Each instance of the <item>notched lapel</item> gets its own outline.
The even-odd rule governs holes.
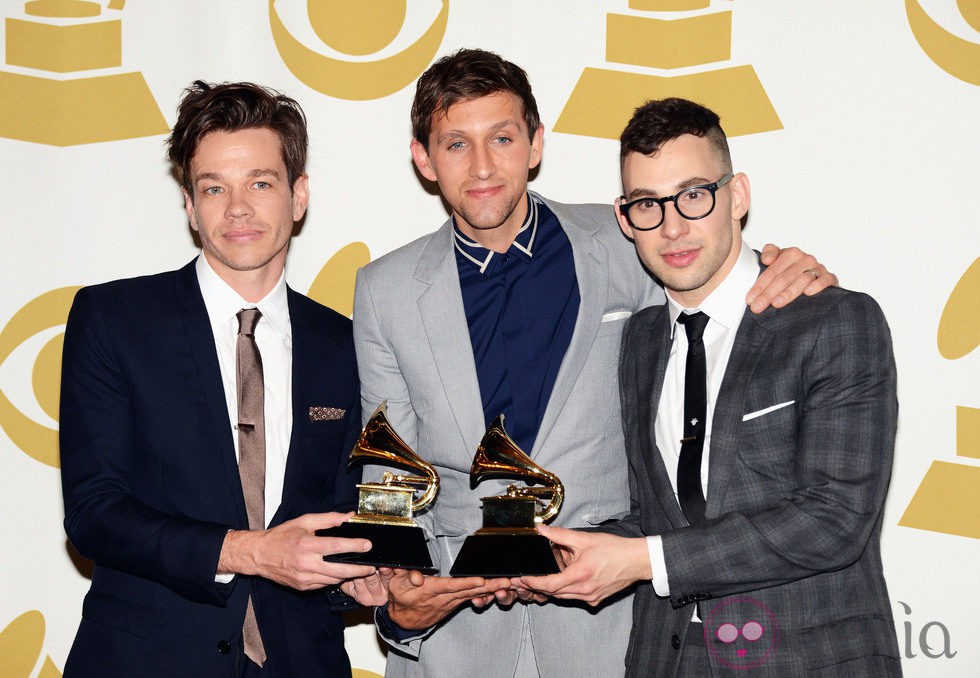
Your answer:
[[[418,307],[434,362],[464,445],[471,441],[478,441],[485,430],[482,402],[459,280],[452,241],[451,220],[431,238],[421,257],[415,272],[415,279],[426,286],[418,297]]]
[[[608,292],[608,254],[604,246],[593,235],[577,224],[568,222],[568,217],[556,209],[559,221],[569,240],[572,249],[580,301],[579,311],[571,340],[561,365],[537,434],[531,457],[535,456],[546,440],[575,385],[578,378],[592,351],[605,309]]]
[[[287,297],[290,319],[291,341],[291,391],[293,424],[291,429],[284,476],[282,497],[286,498],[292,495],[291,489],[295,484],[302,470],[303,460],[301,434],[305,423],[309,418],[309,405],[314,400],[311,391],[311,376],[320,373],[316,366],[317,357],[329,351],[331,347],[323,345],[324,337],[315,337],[294,298],[295,292],[287,287]],[[281,518],[280,513],[287,503],[284,499],[270,524],[276,524]]]
[[[741,423],[747,389],[757,365],[772,337],[772,333],[761,319],[747,307],[739,326],[713,412],[711,438],[708,494],[706,502],[706,517],[711,518],[720,515],[734,462],[738,431]]]
[[[212,330],[197,278],[195,263],[191,263],[178,271],[175,288],[177,303],[181,310],[181,317],[195,364],[195,372],[200,380],[201,388],[204,393],[218,446],[214,452],[219,458],[218,462],[223,469],[230,495],[235,497],[241,523],[247,525],[244,501],[233,441],[222,379]]]
[[[665,514],[674,526],[681,527],[688,524],[678,503],[660,450],[656,442],[655,424],[672,344],[669,308],[664,303],[657,314],[650,317],[649,325],[645,329],[649,338],[647,344],[653,355],[653,363],[650,369],[637,369],[637,382],[636,397],[638,398],[639,430],[648,432],[649,445],[644,445],[644,459],[657,497]],[[643,394],[650,394],[649,403],[642,403]],[[643,358],[638,356],[639,366],[644,367]]]

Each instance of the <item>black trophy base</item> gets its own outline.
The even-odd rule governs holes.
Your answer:
[[[460,552],[451,568],[450,575],[454,577],[472,576],[493,577],[511,577],[545,575],[558,573],[559,569],[549,542],[546,538],[530,530],[528,534],[475,534],[467,537]]]
[[[330,554],[323,557],[324,561],[416,570],[428,574],[434,574],[439,571],[434,567],[425,543],[425,537],[422,529],[418,527],[400,526],[360,522],[348,522],[334,528],[316,531],[316,536],[328,536],[348,538],[364,538],[371,541],[372,547],[368,552]]]

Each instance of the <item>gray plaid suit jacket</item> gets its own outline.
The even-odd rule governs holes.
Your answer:
[[[675,676],[694,604],[699,602],[713,675],[743,676],[751,663],[751,675],[779,676],[834,675],[867,677],[900,675],[899,651],[880,559],[879,538],[883,504],[890,475],[897,415],[896,375],[889,331],[879,306],[867,295],[835,288],[756,316],[747,310],[740,324],[714,411],[705,527],[687,526],[656,444],[654,426],[671,340],[667,307],[651,307],[633,316],[626,330],[620,366],[620,383],[633,499],[630,517],[608,530],[631,536],[661,534],[671,594],[669,600],[657,597],[650,583],[640,586],[634,601],[634,624],[627,661],[631,676]],[[728,621],[736,631],[752,620],[759,621],[766,632],[758,641],[719,642],[715,633]]]
[[[511,480],[487,480],[472,490],[468,474],[477,446],[486,429],[474,359],[463,304],[453,246],[451,220],[437,231],[385,255],[359,271],[355,290],[354,331],[363,405],[367,416],[385,399],[392,426],[411,447],[436,466],[442,483],[434,504],[416,518],[428,535],[434,564],[446,575],[465,538],[482,525],[480,497],[501,494]],[[544,200],[559,220],[571,244],[581,300],[575,329],[554,386],[531,455],[543,467],[557,474],[567,488],[557,525],[585,528],[627,515],[630,503],[616,372],[623,330],[630,314],[652,303],[664,303],[663,292],[643,270],[631,245],[618,230],[611,205],[564,205]],[[574,604],[492,606],[478,611],[466,605],[420,639],[391,644],[386,670],[387,676],[513,678],[527,610],[538,669],[544,678],[622,675],[631,617],[628,597],[596,609]],[[364,479],[378,478],[380,470],[368,466]]]

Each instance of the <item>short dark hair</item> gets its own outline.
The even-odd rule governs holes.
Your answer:
[[[636,152],[645,155],[652,155],[659,151],[663,144],[686,134],[707,138],[719,154],[725,172],[732,171],[731,156],[726,136],[720,125],[720,118],[715,112],[695,102],[679,98],[666,98],[661,100],[652,100],[637,108],[620,137],[620,151],[621,167],[629,153]]]
[[[461,49],[441,58],[426,70],[417,81],[416,92],[411,111],[413,137],[427,149],[434,115],[446,113],[450,107],[456,103],[483,97],[499,92],[507,92],[514,95],[521,101],[524,120],[528,128],[528,136],[532,139],[540,123],[537,107],[526,72],[517,65],[505,60],[495,53],[479,49]]]
[[[190,164],[200,142],[207,134],[217,131],[231,132],[254,128],[268,128],[279,136],[281,154],[286,167],[290,190],[305,170],[308,142],[305,113],[295,100],[269,88],[248,82],[211,84],[198,80],[186,88],[178,107],[178,119],[167,141],[168,153],[177,180],[186,191],[192,194],[193,179],[190,175]]]

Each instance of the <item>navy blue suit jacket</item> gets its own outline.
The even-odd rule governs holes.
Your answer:
[[[92,583],[83,603],[82,621],[65,668],[65,676],[222,676],[234,674],[247,598],[251,593],[267,653],[268,675],[350,676],[350,664],[343,647],[343,623],[338,610],[351,601],[337,592],[298,592],[260,578],[237,575],[229,585],[214,582],[220,547],[228,529],[247,529],[246,513],[215,345],[193,262],[180,270],[84,288],[75,297],[66,328],[61,397],[61,449],[66,533],[79,553],[95,562]],[[282,501],[271,525],[308,513],[351,509],[356,502],[357,473],[346,472],[347,455],[358,433],[360,421],[358,383],[350,320],[289,289],[288,302],[292,334],[292,429]],[[312,421],[308,410],[314,406],[339,408],[345,412],[338,420]]]

